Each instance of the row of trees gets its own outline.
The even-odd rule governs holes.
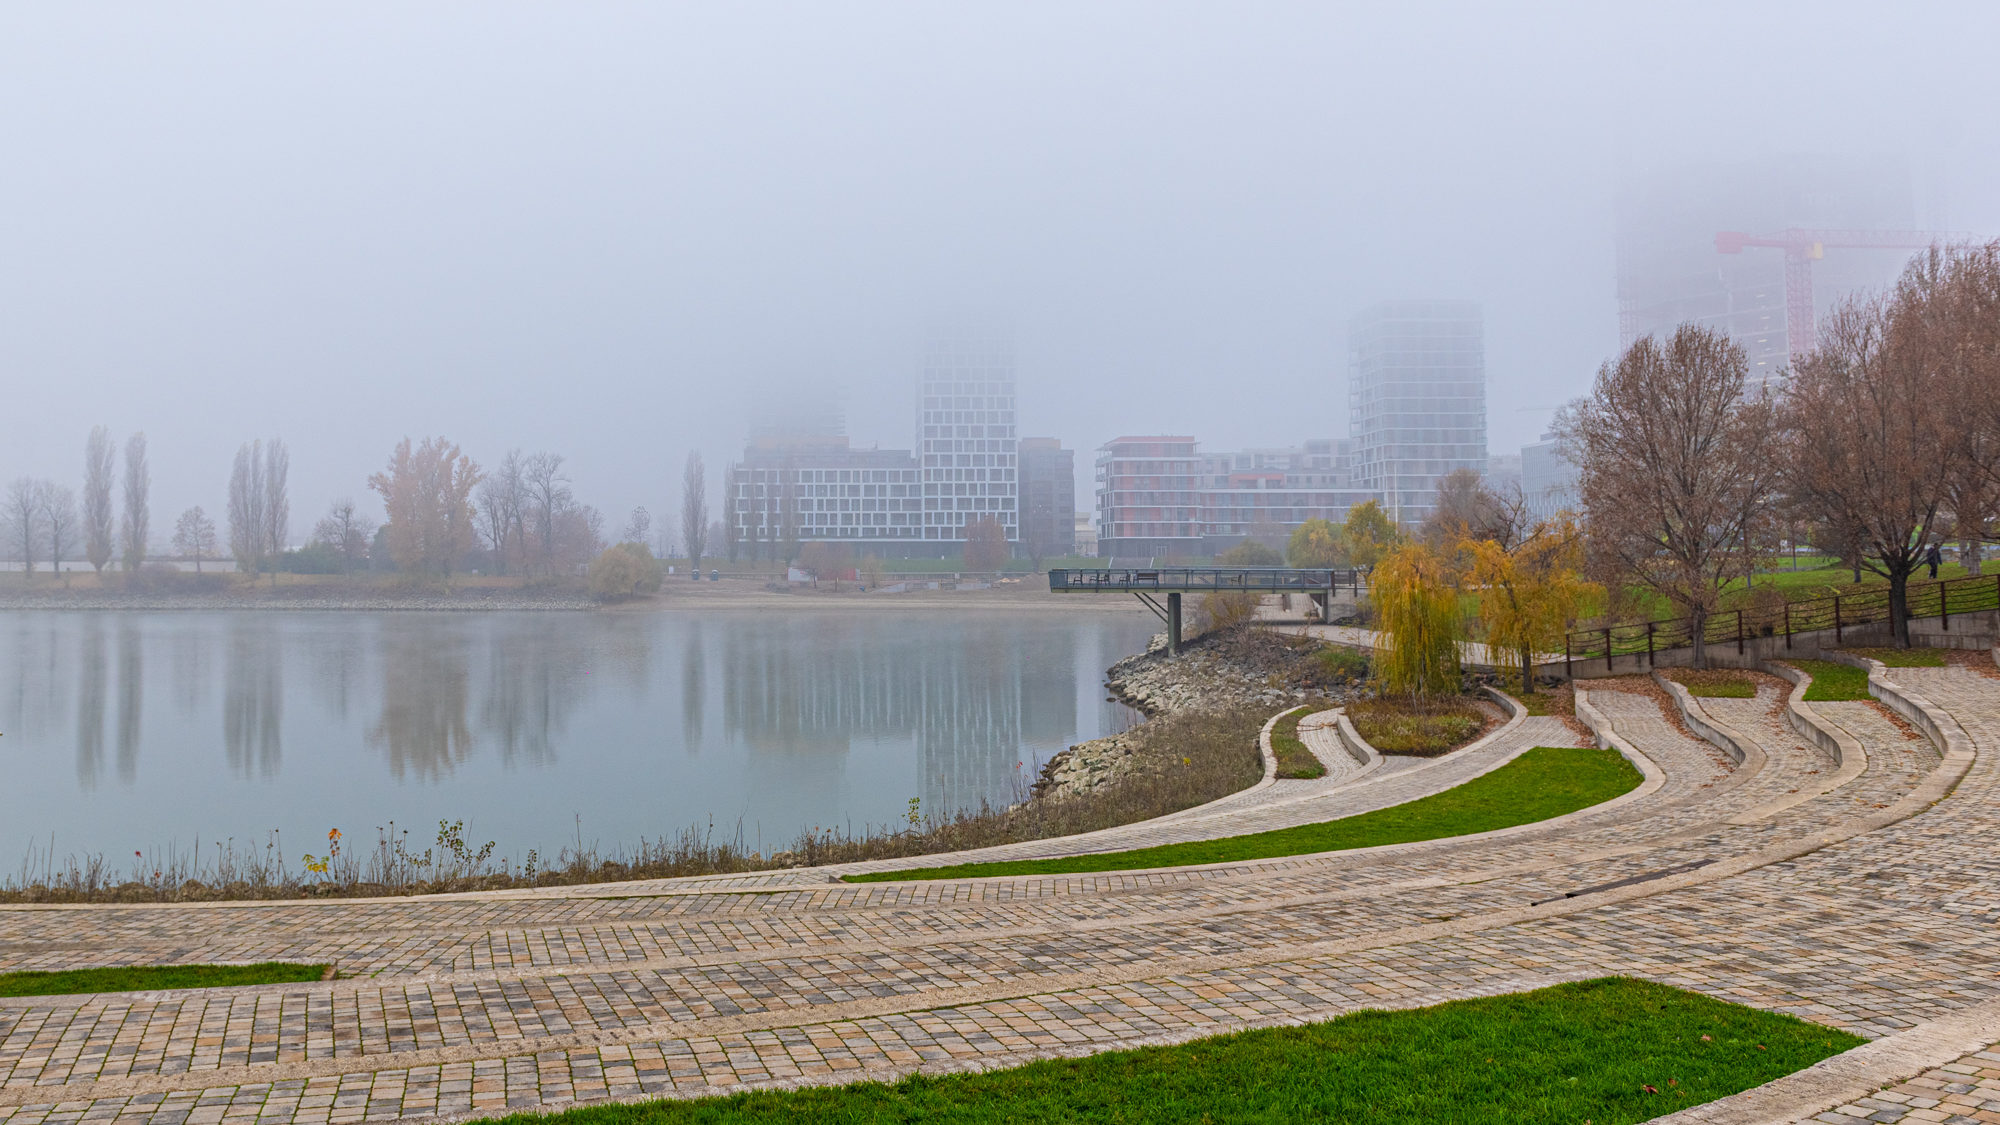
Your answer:
[[[80,547],[95,571],[101,573],[112,560],[114,545],[120,548],[125,569],[135,569],[144,561],[150,530],[150,474],[144,433],[131,434],[125,445],[121,506],[115,514],[112,497],[116,468],[115,447],[109,431],[101,425],[92,430],[86,445],[85,476],[81,506],[71,488],[47,479],[19,478],[9,486],[4,514],[6,537],[10,548],[19,557],[27,574],[32,575],[39,560],[46,558],[56,569]]]
[[[578,574],[605,548],[604,519],[597,509],[574,498],[561,454],[509,451],[490,474],[442,436],[399,443],[384,470],[368,479],[390,518],[379,527],[348,497],[337,498],[315,524],[304,548],[291,547],[290,452],[282,439],[257,439],[238,448],[230,475],[224,528],[199,505],[176,518],[168,540],[175,555],[202,569],[204,562],[230,557],[240,571],[256,574],[289,570],[341,574],[369,567],[444,574],[469,566],[532,577]],[[134,434],[125,442],[122,481],[112,435],[100,425],[86,441],[81,501],[72,489],[48,479],[21,478],[8,487],[0,513],[0,537],[30,576],[45,561],[56,567],[81,553],[100,575],[116,556],[126,571],[137,570],[146,560],[151,533],[150,478],[144,434]],[[698,529],[685,537],[697,565],[712,532],[706,521],[705,473],[698,452],[688,460],[682,526]],[[644,507],[634,510],[620,534],[620,542],[637,543],[664,557],[675,549],[671,527],[656,528]]]
[[[2000,249],[1994,244],[1931,249],[1913,260],[1889,292],[1851,298],[1837,307],[1821,328],[1817,346],[1774,387],[1747,394],[1748,366],[1744,350],[1719,332],[1687,324],[1665,340],[1641,339],[1600,370],[1590,394],[1564,410],[1556,427],[1566,455],[1578,465],[1592,574],[1619,590],[1628,584],[1658,593],[1693,622],[1697,660],[1702,660],[1701,625],[1716,611],[1725,586],[1750,574],[1779,534],[1803,534],[1823,549],[1887,579],[1894,639],[1907,645],[1907,584],[1932,546],[1957,538],[1975,561],[2000,509]]]

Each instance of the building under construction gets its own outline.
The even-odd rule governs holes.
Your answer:
[[[1936,236],[1915,229],[1910,178],[1900,163],[1792,155],[1728,164],[1689,165],[1630,176],[1620,189],[1617,205],[1616,251],[1621,350],[1645,335],[1663,336],[1687,321],[1727,332],[1747,350],[1752,389],[1775,380],[1793,356],[1811,348],[1815,322],[1842,296],[1890,283],[1909,256]]]

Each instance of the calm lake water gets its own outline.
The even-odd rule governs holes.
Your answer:
[[[609,847],[711,820],[731,835],[740,816],[749,844],[787,844],[801,827],[899,821],[913,796],[930,808],[1010,800],[1038,764],[1074,742],[1124,729],[1137,716],[1104,698],[1104,669],[1147,643],[1151,619],[1092,614],[820,612],[594,613],[16,612],[0,616],[0,868],[12,867],[30,844],[116,855],[232,836],[240,843],[280,828],[288,855],[321,841],[333,826],[359,844],[391,820],[428,839],[440,818],[464,819],[466,837],[519,857],[533,846],[547,856],[579,835]]]

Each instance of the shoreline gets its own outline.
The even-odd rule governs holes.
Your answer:
[[[726,581],[699,589],[670,587],[659,595],[607,603],[570,590],[529,591],[475,587],[444,593],[343,590],[303,586],[241,593],[195,592],[180,593],[79,590],[27,594],[0,592],[0,613],[53,612],[230,612],[238,611],[345,612],[591,612],[611,614],[677,613],[695,611],[954,611],[1035,613],[1148,614],[1144,607],[1126,598],[1053,594],[1045,589],[1026,588],[890,593],[771,590]]]

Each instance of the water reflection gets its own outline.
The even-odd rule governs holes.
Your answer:
[[[395,627],[386,630],[381,644],[383,700],[380,716],[367,734],[369,745],[386,752],[392,778],[402,780],[409,776],[435,782],[472,755],[473,740],[467,717],[469,696],[469,652],[464,636],[455,629]]]
[[[225,751],[231,771],[239,777],[275,778],[283,759],[284,647],[279,642],[275,621],[261,614],[240,614],[231,619],[226,640],[223,694],[223,727]]]
[[[103,764],[107,696],[108,692],[106,659],[102,624],[94,617],[84,626],[79,661],[79,695],[77,712],[76,771],[80,785],[87,790],[94,787]]]
[[[589,649],[586,639],[569,630],[550,630],[531,620],[507,623],[493,638],[487,650],[488,671],[481,711],[481,728],[492,736],[507,767],[551,765],[557,758],[557,740],[573,711],[582,703],[590,684]]]
[[[119,682],[117,762],[119,780],[126,785],[132,784],[137,775],[143,705],[143,661],[140,638],[135,622],[128,617],[120,621],[118,641]]]
[[[1011,798],[1037,758],[1124,725],[1121,713],[1098,702],[1102,666],[1145,643],[1146,623],[927,614],[553,614],[34,613],[0,614],[0,770],[0,824],[45,835],[53,828],[104,850],[284,828],[287,833],[451,817],[519,847],[559,845],[582,814],[586,830],[612,843],[739,816],[767,841],[811,825],[882,823],[900,815],[913,795],[932,810]]]

